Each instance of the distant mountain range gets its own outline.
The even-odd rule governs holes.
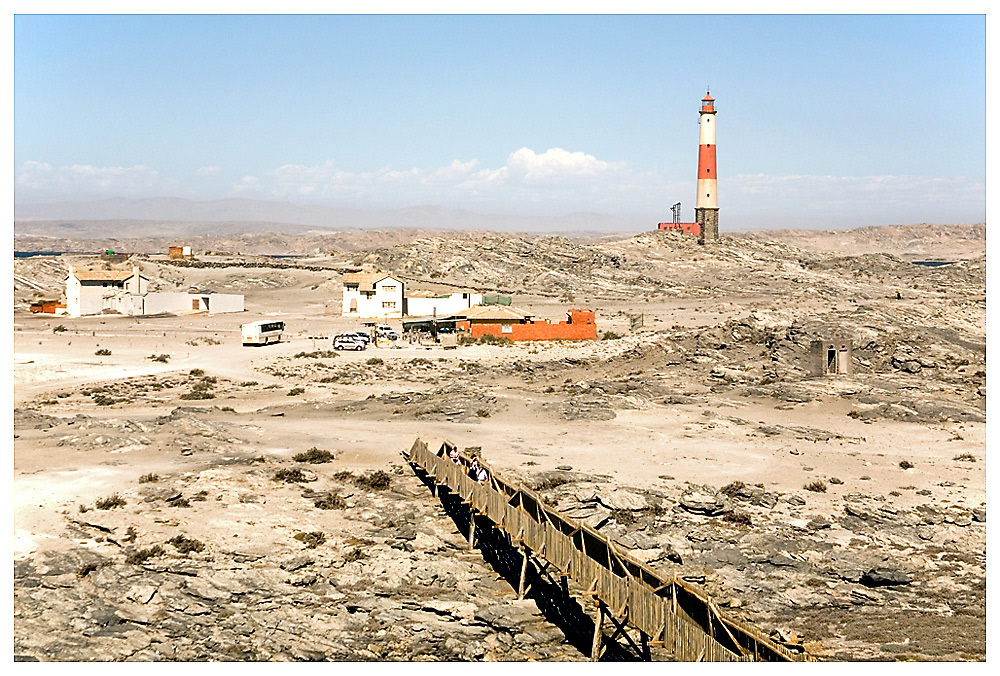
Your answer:
[[[483,230],[507,232],[618,232],[648,229],[655,218],[621,217],[589,212],[573,213],[555,217],[521,216],[506,214],[485,214],[430,205],[421,205],[398,209],[372,210],[318,206],[236,198],[206,201],[196,201],[179,198],[154,198],[134,199],[115,198],[98,201],[39,204],[15,204],[15,234],[78,238],[119,236],[183,236],[272,232],[296,234],[317,230],[338,231],[399,228],[443,230]],[[122,232],[122,221],[131,222],[142,230],[136,232]]]

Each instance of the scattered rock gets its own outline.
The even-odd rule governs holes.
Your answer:
[[[868,587],[897,586],[910,584],[912,580],[908,575],[898,569],[888,568],[875,568],[867,571],[860,577],[859,582]]]
[[[679,498],[679,505],[690,512],[712,516],[718,515],[724,512],[726,508],[726,503],[723,496],[710,486],[693,484],[688,486]]]

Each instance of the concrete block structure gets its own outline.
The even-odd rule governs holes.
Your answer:
[[[814,376],[837,375],[847,375],[853,373],[852,356],[852,341],[844,339],[829,339],[812,341],[810,348],[810,355],[811,371]]]
[[[400,318],[405,314],[404,298],[405,284],[402,280],[384,272],[358,272],[344,274],[342,281],[343,291],[342,315],[361,318]]]
[[[189,293],[167,292],[153,292],[134,300],[135,306],[135,314],[153,315],[151,314],[204,312],[214,314],[245,311],[245,300],[243,294]]]

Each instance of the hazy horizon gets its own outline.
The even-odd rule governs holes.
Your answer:
[[[14,193],[16,206],[99,200],[177,197],[196,201],[248,198],[320,209],[391,210],[426,205],[537,222],[585,212],[630,225],[671,220],[671,204],[682,203],[681,220],[693,220],[700,101],[709,87],[717,106],[720,226],[723,231],[782,227],[823,228],[922,222],[956,223],[985,221],[985,15],[40,15],[14,16]]]

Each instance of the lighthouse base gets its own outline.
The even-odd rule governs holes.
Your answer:
[[[695,220],[700,225],[699,244],[718,240],[718,208],[699,207],[695,209]]]

